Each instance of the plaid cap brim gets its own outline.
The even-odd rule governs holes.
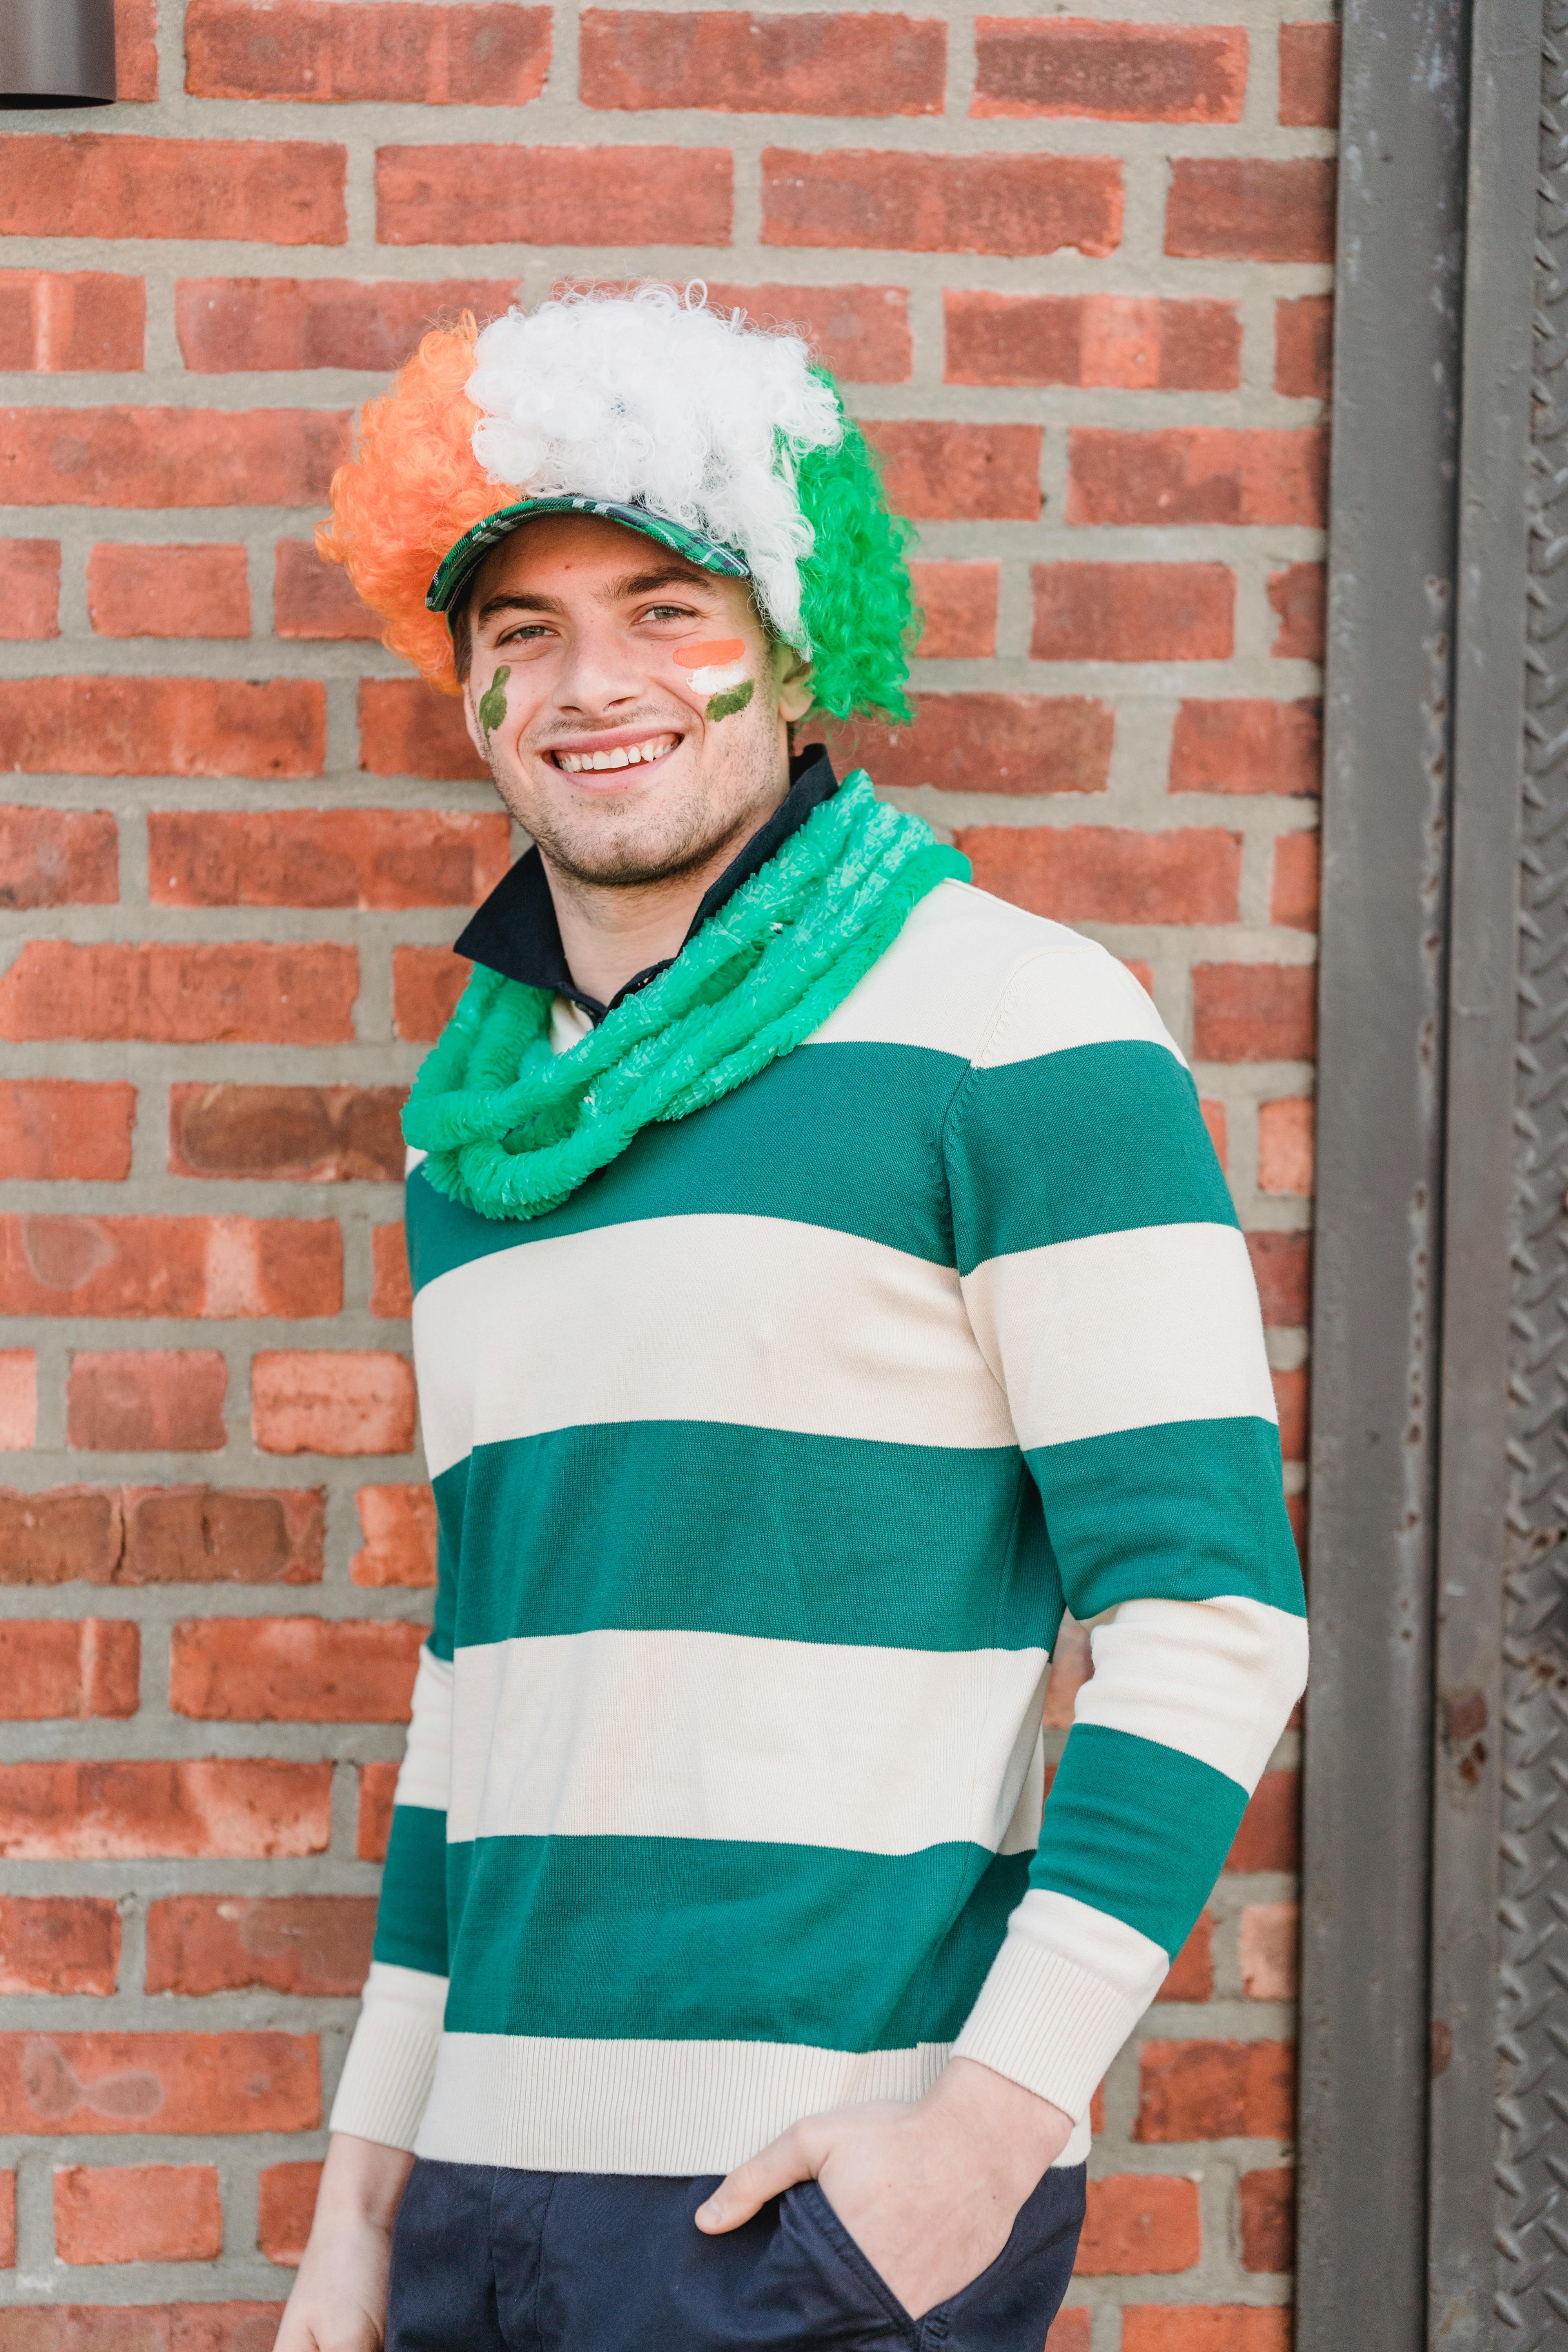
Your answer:
[[[562,513],[581,513],[608,520],[643,534],[706,571],[729,577],[749,577],[749,566],[734,550],[641,506],[572,495],[559,495],[525,499],[500,509],[476,524],[450,549],[437,568],[425,599],[427,609],[448,614],[461,598],[490,549],[524,524],[542,516]]]

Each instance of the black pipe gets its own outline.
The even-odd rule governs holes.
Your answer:
[[[41,109],[110,104],[117,98],[113,0],[0,0],[0,109]]]

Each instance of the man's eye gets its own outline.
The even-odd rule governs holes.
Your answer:
[[[517,644],[543,637],[549,633],[542,624],[520,625],[498,639],[498,644]]]
[[[697,617],[692,609],[672,604],[660,604],[648,609],[643,617],[652,620],[676,620],[686,621]]]

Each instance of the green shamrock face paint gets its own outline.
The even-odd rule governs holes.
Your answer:
[[[510,666],[503,666],[497,669],[478,706],[478,717],[488,751],[491,731],[503,721],[507,709],[506,686],[510,677]]]
[[[753,681],[748,679],[740,685],[727,691],[711,696],[707,704],[706,716],[710,722],[717,722],[745,709],[752,698],[754,689]]]

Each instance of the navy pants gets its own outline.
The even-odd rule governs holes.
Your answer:
[[[718,2180],[553,2173],[419,2160],[410,2175],[395,2229],[386,2352],[1039,2352],[1068,2284],[1085,2208],[1085,2167],[1049,2170],[1020,2212],[1006,2247],[990,2267],[950,2301],[912,2320],[856,2245],[814,2180],[794,2188],[745,2225],[720,2237],[704,2236],[692,2218]]]

